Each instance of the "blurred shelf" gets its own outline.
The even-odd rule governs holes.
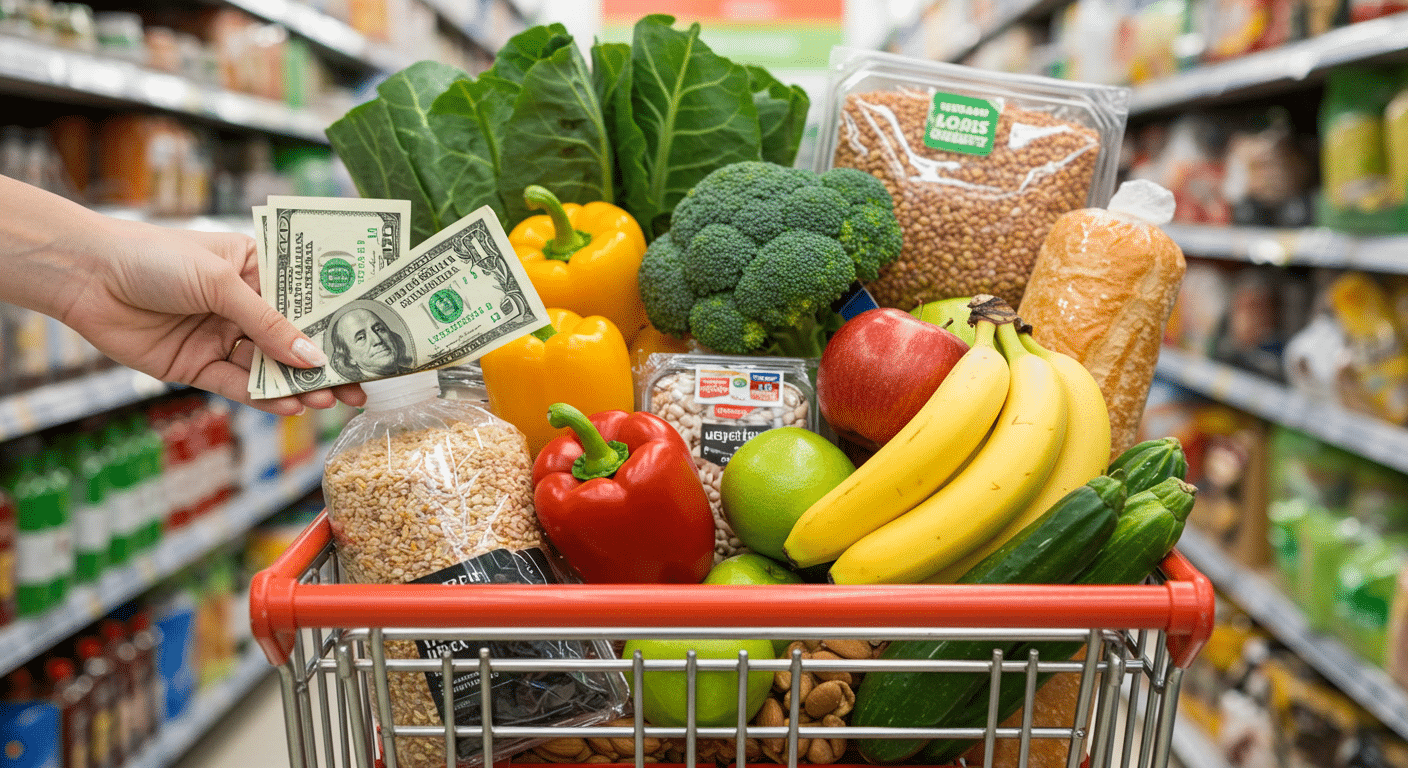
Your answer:
[[[1024,23],[1038,20],[1050,16],[1062,8],[1070,4],[1073,0],[1016,0],[997,12],[995,20],[977,30],[976,39],[961,41],[941,58],[948,61],[958,62],[972,54],[981,47],[1012,27]]]
[[[166,768],[173,765],[263,680],[274,671],[255,643],[251,642],[249,649],[242,654],[230,676],[201,690],[187,709],[182,715],[163,724],[154,741],[145,749],[125,764],[126,768]]]
[[[6,440],[138,402],[168,392],[170,386],[148,375],[123,367],[119,367],[66,381],[44,385],[0,398],[0,440]]]
[[[251,215],[200,215],[185,217],[152,216],[139,209],[122,207],[102,206],[88,206],[98,212],[111,217],[135,221],[141,221],[165,227],[212,232],[232,232],[254,236],[254,223]]]
[[[399,70],[417,60],[385,43],[371,39],[344,22],[297,0],[224,0],[230,5],[268,21],[277,23],[344,60],[368,68],[389,72]]]
[[[294,109],[281,102],[232,91],[165,72],[159,72],[119,58],[63,48],[16,37],[0,36],[0,81],[6,91],[47,98],[155,108],[211,121],[227,126],[262,131],[327,144],[323,129],[330,121],[309,110]]]
[[[214,549],[233,540],[261,521],[295,502],[317,486],[321,480],[327,446],[323,446],[314,457],[277,478],[247,489],[230,500],[224,506],[175,531],[166,534],[156,548],[140,555],[127,565],[108,570],[98,584],[73,588],[64,604],[51,608],[45,615],[19,620],[0,629],[0,675],[9,672],[170,576],[192,564]]]
[[[1170,752],[1187,768],[1231,768],[1211,738],[1192,720],[1178,713],[1171,736]]]
[[[1177,548],[1226,596],[1338,688],[1402,738],[1408,738],[1408,694],[1381,669],[1363,661],[1335,639],[1311,630],[1302,611],[1289,600],[1278,588],[1258,573],[1239,564],[1191,526],[1183,532]]]
[[[527,28],[526,20],[530,14],[523,0],[421,0],[434,11],[447,26],[455,30],[469,42],[490,55],[494,55],[510,37]],[[497,4],[508,10],[505,14],[496,14],[492,7]],[[495,29],[495,24],[505,24],[504,29]]]
[[[1322,228],[1285,228],[1170,224],[1162,227],[1180,246],[1187,255],[1284,266],[1293,265],[1355,269],[1387,273],[1408,273],[1408,235],[1358,236]]]
[[[1266,378],[1185,351],[1165,347],[1160,354],[1155,374],[1161,379],[1177,384],[1272,422],[1297,429],[1324,441],[1402,472],[1408,472],[1408,431],[1373,417],[1349,411],[1336,404],[1308,398]]]
[[[1271,50],[1251,54],[1221,63],[1204,66],[1158,81],[1135,87],[1130,107],[1131,115],[1184,108],[1197,105],[1281,93],[1298,88],[1334,66],[1404,55],[1408,50],[1408,12],[1348,25],[1307,40],[1299,41]]]

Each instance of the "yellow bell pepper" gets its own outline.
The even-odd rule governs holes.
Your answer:
[[[494,350],[480,358],[490,411],[516,426],[525,434],[533,457],[556,436],[572,432],[567,428],[553,428],[547,421],[548,405],[563,401],[590,415],[605,410],[635,411],[629,350],[617,327],[604,316],[583,316],[562,308],[547,309],[552,328],[527,335]]]
[[[529,208],[547,211],[516,224],[508,238],[545,306],[566,308],[582,316],[601,315],[612,321],[629,344],[647,321],[638,286],[637,273],[647,244],[640,226],[629,213],[610,203],[598,201],[581,205],[561,202],[548,190],[536,184],[525,189],[524,198]]]

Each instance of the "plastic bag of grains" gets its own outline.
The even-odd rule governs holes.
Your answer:
[[[816,359],[754,356],[730,356],[707,354],[653,353],[634,371],[637,384],[637,409],[655,414],[674,426],[690,447],[697,470],[709,498],[715,521],[715,564],[732,555],[748,551],[732,530],[722,508],[720,485],[724,467],[743,442],[773,427],[794,426],[818,432],[821,426],[811,374]]]
[[[819,172],[835,166],[864,169],[884,182],[893,197],[903,233],[902,255],[866,286],[879,304],[908,310],[928,301],[986,293],[996,295],[1017,307],[1040,246],[1056,218],[1069,210],[1104,206],[1113,192],[1129,97],[1129,89],[980,70],[963,66],[840,47],[833,49],[814,167]]]
[[[558,583],[561,571],[538,524],[533,505],[530,457],[525,437],[518,429],[471,402],[442,399],[436,370],[365,383],[366,410],[350,420],[330,449],[322,482],[343,581],[370,584]],[[492,673],[490,693],[494,724],[527,726],[596,724],[622,716],[629,696],[621,673],[546,672]],[[478,659],[481,646],[488,646],[492,658],[615,658],[605,641],[387,641],[387,657],[440,660],[445,652],[459,659]],[[388,672],[393,719],[397,725],[441,726],[443,682],[440,673]],[[446,765],[444,736],[417,738],[401,736],[396,741],[397,764],[406,768],[433,768]],[[456,725],[481,724],[481,683],[477,671],[457,673],[452,683]],[[457,763],[464,766],[484,763],[481,739],[461,736],[456,743]],[[499,761],[533,746],[541,740],[495,739],[493,760]]]

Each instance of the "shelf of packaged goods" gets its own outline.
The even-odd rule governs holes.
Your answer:
[[[1184,530],[1178,545],[1179,550],[1210,579],[1218,590],[1333,684],[1402,738],[1408,738],[1408,694],[1381,669],[1362,660],[1337,640],[1311,630],[1302,611],[1282,593],[1280,589],[1256,571],[1243,567],[1195,528]]]
[[[341,20],[322,12],[310,5],[292,0],[224,0],[230,5],[268,21],[280,24],[293,33],[317,45],[343,59],[365,67],[386,72],[399,70],[415,62],[413,58],[387,44],[368,37]]]
[[[64,100],[83,99],[155,108],[209,120],[229,126],[273,133],[326,144],[323,129],[329,121],[309,110],[294,109],[281,102],[232,91],[172,74],[153,70],[119,58],[69,49],[16,37],[0,36],[0,79],[13,84],[11,89]]]
[[[1180,246],[1185,255],[1283,266],[1292,265],[1355,269],[1385,273],[1408,273],[1408,235],[1361,236],[1320,228],[1287,228],[1169,224],[1163,228]]]
[[[1309,39],[1215,64],[1199,67],[1165,79],[1140,85],[1134,89],[1130,110],[1132,115],[1183,108],[1195,105],[1279,93],[1299,87],[1314,76],[1334,66],[1403,55],[1408,34],[1408,12],[1348,25]]]
[[[163,723],[154,740],[144,749],[125,764],[126,768],[167,768],[175,764],[221,719],[261,682],[274,671],[258,648],[257,644],[251,642],[248,649],[241,654],[229,676],[200,691],[187,709],[178,717]]]
[[[1213,399],[1273,422],[1302,431],[1321,440],[1399,471],[1408,472],[1408,430],[1369,416],[1349,411],[1335,404],[1303,396],[1274,381],[1185,351],[1165,347],[1161,352],[1156,371],[1159,379],[1183,386]]]
[[[1017,25],[1046,18],[1070,4],[1071,0],[1012,0],[1006,3],[998,3],[992,20],[978,28],[975,37],[968,40],[957,41],[953,48],[940,57],[952,62],[960,62],[1009,29]]]
[[[469,42],[492,56],[509,38],[527,28],[527,20],[532,14],[525,0],[423,0],[449,27],[455,30]],[[499,18],[492,7],[496,4],[508,9],[509,13]],[[495,28],[496,23],[506,25],[502,28]]]
[[[0,398],[0,440],[6,440],[138,402],[168,392],[170,386],[148,375],[123,367],[117,367],[65,381],[43,385]]]
[[[83,585],[73,588],[64,603],[40,616],[22,619],[0,629],[0,674],[7,673],[170,576],[195,563],[211,551],[237,538],[256,524],[300,499],[320,483],[326,450],[325,446],[311,459],[272,480],[244,490],[224,505],[189,524],[165,535],[155,549],[138,555],[133,562],[107,571],[97,585]]]

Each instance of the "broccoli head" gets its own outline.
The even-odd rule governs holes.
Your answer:
[[[670,232],[651,243],[639,269],[640,290],[651,323],[659,330],[679,337],[691,332],[699,342],[720,352],[744,353],[764,348],[779,355],[818,356],[839,318],[830,306],[857,278],[874,279],[881,267],[897,259],[901,232],[893,214],[893,203],[882,182],[855,169],[834,169],[823,174],[751,160],[718,168],[699,182],[673,210]]]
[[[762,346],[767,336],[767,329],[756,320],[745,316],[739,311],[731,294],[721,293],[704,297],[695,303],[689,314],[690,330],[700,343],[716,351],[727,354],[748,354]]]
[[[687,283],[696,296],[703,296],[717,292],[730,291],[741,276],[745,267],[756,257],[758,249],[757,244],[734,227],[724,224],[714,223],[706,226],[690,241],[684,251],[684,276]]]
[[[900,253],[902,245],[902,230],[892,212],[875,203],[852,204],[848,215],[842,223],[837,239],[854,263],[857,278],[863,281],[870,281],[878,278],[880,269],[896,260]]]
[[[763,246],[758,255],[746,268],[734,289],[734,298],[741,312],[771,327],[791,326],[814,314],[840,296],[855,278],[854,265],[837,240],[813,232],[793,230],[784,233]]]
[[[676,247],[670,233],[666,233],[652,242],[643,256],[638,272],[639,288],[650,324],[662,332],[681,337],[690,331],[689,314],[696,299],[684,277],[684,258]]]
[[[869,173],[854,168],[838,167],[827,170],[819,176],[821,185],[839,192],[849,204],[876,203],[891,211],[894,209],[894,202],[884,183]]]

